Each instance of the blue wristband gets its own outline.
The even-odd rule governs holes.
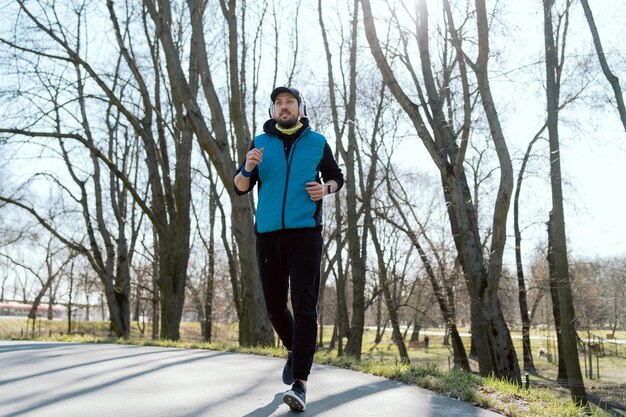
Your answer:
[[[242,176],[246,177],[250,177],[252,175],[252,171],[249,172],[245,170],[245,165],[244,165],[241,170],[240,173],[241,171]]]

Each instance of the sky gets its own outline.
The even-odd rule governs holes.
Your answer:
[[[626,194],[623,190],[626,183],[626,134],[620,123],[617,111],[606,106],[601,110],[591,108],[594,99],[588,98],[586,102],[570,107],[562,113],[560,129],[565,198],[566,228],[570,252],[578,256],[590,257],[626,255],[626,224],[623,213],[626,203]],[[541,4],[538,0],[533,2],[499,1],[504,10],[498,14],[497,31],[491,34],[492,49],[498,55],[492,59],[492,87],[516,172],[519,167],[519,161],[530,139],[542,123],[545,112],[545,98],[540,80],[545,72],[541,59],[543,52],[543,20]],[[547,153],[547,146],[544,140],[536,146],[537,160],[534,165],[537,173],[525,182],[522,197],[525,212],[524,237],[528,250],[546,241],[545,220],[551,204],[550,199],[549,179],[545,176]],[[626,91],[626,65],[616,65],[624,61],[624,54],[616,56],[614,51],[619,51],[623,43],[623,17],[626,13],[626,0],[595,0],[591,5],[611,64]],[[587,56],[592,56],[597,68],[590,37],[580,5],[576,1],[572,10],[571,30],[568,46],[580,60],[572,63],[577,66]],[[436,175],[433,164],[418,139],[406,141],[396,153],[402,163]],[[309,25],[310,35],[300,37],[304,45],[302,52],[319,53],[320,39],[316,13],[317,1],[305,0],[303,10],[302,22],[315,21],[315,25]],[[375,14],[385,12],[388,1],[371,0]],[[598,83],[608,85],[597,70]],[[435,10],[439,1],[432,0],[431,10]],[[576,80],[564,79],[569,84],[576,85]],[[312,57],[306,56],[299,62],[306,62]],[[512,232],[512,214],[508,228]],[[299,89],[306,94],[306,85]],[[573,69],[566,74],[577,73]],[[496,2],[488,1],[491,7]]]
[[[561,161],[563,173],[566,226],[569,250],[572,254],[583,257],[626,255],[626,225],[622,210],[626,205],[626,194],[622,191],[626,182],[626,134],[615,106],[606,106],[600,110],[594,107],[608,96],[601,94],[593,95],[589,93],[573,106],[566,107],[560,114],[559,136],[561,148]],[[573,56],[565,62],[563,82],[571,86],[581,86],[580,66],[588,62],[595,70],[593,79],[608,93],[613,93],[600,71],[592,41],[580,2],[574,2],[570,16],[570,30],[568,34],[566,51]],[[622,81],[622,88],[626,87],[626,69],[620,36],[623,32],[622,17],[626,11],[626,0],[597,0],[590,3],[609,63],[615,73]],[[512,48],[520,57],[531,58],[543,47],[543,17],[540,9],[532,4],[537,2],[514,2],[508,5],[513,10],[508,17],[522,27],[526,27],[517,45]],[[508,132],[513,138],[514,146],[525,145],[536,129],[537,123],[528,123],[527,111],[520,111],[508,127]],[[549,198],[548,191],[543,187],[543,197],[535,196],[535,189],[521,189],[528,199]],[[524,97],[523,86],[514,90],[516,95]],[[525,78],[517,70],[510,76]],[[568,88],[563,88],[562,99],[566,96]],[[541,226],[540,233],[545,235],[545,227]],[[536,111],[543,112],[544,108],[539,107]],[[545,71],[541,62],[541,71]],[[597,93],[597,87],[591,87]]]
[[[572,257],[592,259],[598,257],[626,256],[626,222],[623,215],[626,204],[626,136],[616,108],[607,106],[599,110],[598,105],[607,98],[606,94],[594,97],[587,92],[579,102],[561,111],[559,128],[568,250]],[[545,118],[545,94],[541,80],[546,77],[543,59],[543,16],[540,1],[530,2],[501,2],[503,8],[496,30],[506,36],[500,38],[494,31],[490,38],[491,49],[498,55],[490,60],[492,90],[514,166],[516,180],[523,152]],[[547,234],[545,223],[551,206],[547,140],[535,144],[535,161],[529,169],[530,177],[523,182],[521,198],[523,247],[528,257],[536,245],[545,245]],[[562,98],[585,81],[574,77],[580,72],[578,67],[589,61],[596,72],[593,81],[605,87],[605,93],[613,93],[600,70],[582,8],[576,1],[571,12],[567,50],[574,57],[566,62],[563,81],[570,87],[563,90]],[[606,54],[615,74],[621,81],[622,89],[626,90],[626,68],[623,50],[623,17],[626,12],[626,0],[597,0],[591,4]],[[504,261],[513,266],[512,206],[508,222],[509,236]],[[413,163],[415,144],[403,143],[404,149],[396,154],[405,156],[407,166]],[[417,151],[421,157],[420,167],[432,165],[423,149]]]

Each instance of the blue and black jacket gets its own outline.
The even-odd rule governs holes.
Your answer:
[[[319,183],[334,180],[340,189],[344,182],[342,173],[324,136],[312,130],[309,126],[308,119],[302,118],[303,127],[291,135],[287,135],[276,129],[276,121],[270,119],[263,125],[264,133],[256,136],[250,148],[264,148],[262,163],[253,169],[248,190],[241,191],[233,184],[235,192],[239,195],[248,194],[258,182],[258,200],[256,214],[256,232],[262,234],[281,230],[294,229],[315,228],[322,229],[322,201],[312,202],[305,188],[307,182],[315,181]],[[245,166],[244,160],[236,174]]]

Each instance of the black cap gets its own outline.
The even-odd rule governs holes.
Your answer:
[[[271,99],[272,103],[274,103],[276,99],[277,96],[281,93],[288,93],[294,96],[298,101],[299,102],[301,102],[301,96],[298,90],[294,88],[290,87],[281,86],[274,89],[271,94]]]

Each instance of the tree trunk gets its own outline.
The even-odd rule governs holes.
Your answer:
[[[181,91],[174,89],[171,94],[175,110],[176,128],[173,138],[176,142],[176,164],[174,172],[175,180],[173,185],[168,184],[169,173],[164,173],[164,193],[160,194],[158,189],[153,189],[153,205],[160,208],[158,212],[161,226],[157,228],[159,235],[159,253],[160,268],[159,285],[161,293],[161,339],[180,340],[180,325],[186,292],[188,263],[190,252],[191,198],[191,159],[194,132],[192,123],[185,113]],[[188,69],[189,91],[194,98],[198,95],[200,79],[197,50],[191,44]],[[164,172],[168,167],[167,148],[161,148],[159,162]]]
[[[328,351],[330,351],[334,350],[336,344],[338,339],[338,326],[336,322],[333,327],[333,330],[330,342],[328,347]]]
[[[152,274],[151,286],[152,285],[151,291],[152,321],[152,326],[151,339],[156,340],[160,332],[160,324],[159,326],[160,318],[160,294],[158,285],[159,273],[159,239],[155,229],[153,229],[153,236],[154,244],[153,242],[154,252],[151,264]]]
[[[489,334],[490,342],[493,346],[495,374],[521,384],[521,376],[517,356],[509,330],[502,313],[498,292],[502,269],[502,260],[506,239],[506,227],[513,187],[513,171],[510,157],[493,98],[491,92],[488,69],[489,47],[488,20],[484,0],[475,0],[479,42],[479,53],[474,69],[478,83],[478,88],[489,126],[491,131],[491,135],[498,158],[500,169],[500,181],[493,214],[492,225],[493,233],[488,264],[487,286],[485,294],[488,298],[483,301],[490,324]]]
[[[337,147],[345,162],[346,178],[345,184],[347,229],[346,236],[349,256],[350,274],[352,281],[352,319],[348,322],[347,315],[347,306],[341,300],[339,306],[340,354],[343,354],[341,341],[344,336],[348,337],[345,353],[357,358],[361,358],[362,342],[365,320],[365,293],[367,242],[367,227],[360,229],[359,222],[362,211],[358,207],[359,200],[358,145],[356,127],[352,121],[356,120],[357,60],[358,0],[353,1],[348,70],[350,75],[344,79],[344,86],[347,96],[342,106],[337,104],[335,92],[336,86],[333,76],[332,57],[324,26],[321,0],[318,3],[319,19],[327,61],[329,96]],[[340,300],[344,298],[341,293],[345,287],[345,282],[340,282],[338,286],[338,296]],[[345,107],[345,115],[341,126],[338,111],[340,107]],[[342,138],[347,139],[347,150],[343,147]],[[343,244],[339,244],[337,251],[342,250]],[[341,206],[337,205],[337,211],[341,210]],[[364,230],[360,237],[359,230]],[[347,138],[343,137],[346,130]],[[343,329],[347,325],[350,329]],[[363,207],[367,204],[364,200]]]
[[[318,321],[318,348],[324,348],[324,332],[325,310],[325,303],[326,285],[331,271],[331,267],[327,267],[326,263],[328,260],[328,255],[323,260],[321,269],[322,273],[319,292],[318,307],[319,314]]]
[[[255,247],[256,237],[250,232],[254,230],[254,224],[250,215],[250,209],[245,204],[246,197],[232,201],[232,219],[233,229],[238,245],[238,256],[241,274],[241,307],[242,313],[239,324],[239,341],[242,346],[272,346],[274,340],[272,327],[267,317],[261,285],[257,271]]]
[[[142,292],[141,287],[140,285],[136,285],[135,290],[135,294],[134,296],[135,302],[131,320],[134,321],[138,322],[140,321],[141,309],[141,300]],[[89,305],[89,300],[87,300],[87,305]]]
[[[549,290],[551,298],[552,308],[552,312],[557,340],[557,355],[558,371],[557,382],[563,385],[567,385],[567,372],[565,366],[565,359],[563,349],[563,345],[561,329],[561,313],[558,295],[558,289],[556,269],[554,254],[554,241],[552,221],[552,215],[550,212],[550,217],[548,223],[548,251],[547,256],[549,271]]]
[[[213,300],[215,272],[215,228],[217,208],[219,197],[211,178],[211,188],[209,206],[209,239],[207,251],[208,253],[208,275],[207,273],[204,295],[204,320],[202,332],[203,340],[210,343],[212,339]]]
[[[544,125],[531,140],[525,153],[523,159],[518,176],[514,199],[514,226],[516,267],[518,283],[518,296],[522,329],[523,361],[523,368],[525,372],[536,375],[537,371],[533,362],[532,351],[530,337],[530,329],[531,319],[529,314],[526,285],[525,280],[522,262],[521,243],[521,232],[519,224],[519,200],[521,192],[521,188],[526,168],[531,152],[533,146],[540,137],[541,133],[545,130],[546,126]]]
[[[448,185],[444,191],[448,205],[448,214],[462,269],[466,278],[470,300],[472,342],[479,365],[481,375],[489,375],[506,376],[496,373],[494,345],[490,336],[490,323],[484,303],[492,301],[486,294],[487,285],[487,273],[483,264],[482,245],[479,236],[476,213],[474,208],[464,172],[459,172],[456,177],[448,176],[443,179]],[[500,330],[495,332],[500,335]]]
[[[471,334],[470,347],[469,357],[475,359],[477,358],[477,345],[476,347],[475,339],[473,333]]]
[[[238,240],[241,269],[242,295],[243,299],[242,308],[243,317],[240,321],[240,343],[244,345],[272,345],[274,337],[271,325],[266,314],[260,314],[254,306],[264,306],[260,281],[258,275],[256,263],[250,261],[256,259],[254,246],[250,244],[256,240],[251,238],[254,233],[251,212],[241,214],[248,217],[247,222],[251,226],[245,233],[241,233]],[[228,46],[229,90],[230,96],[229,107],[239,160],[243,160],[249,144],[250,134],[245,114],[244,98],[242,94],[240,74],[245,67],[239,65],[240,48],[237,18],[237,4],[236,0],[221,1],[221,8],[228,27]],[[248,247],[244,248],[240,245],[244,242]],[[230,182],[225,182],[226,186],[230,186]]]
[[[180,325],[185,296],[185,288],[187,276],[186,269],[186,263],[183,267],[183,259],[173,259],[174,248],[176,242],[167,241],[168,236],[162,236],[159,240],[159,284],[161,307],[160,338],[167,340],[180,340]]]
[[[365,321],[365,293],[366,271],[366,245],[362,245],[360,241],[366,241],[367,231],[365,227],[361,238],[358,233],[359,229],[358,223],[359,217],[357,210],[358,206],[357,193],[357,176],[356,155],[358,146],[356,135],[356,124],[351,122],[348,126],[348,148],[345,156],[346,168],[346,180],[345,184],[347,205],[347,237],[351,268],[352,288],[352,318],[348,341],[346,347],[346,353],[358,359],[361,359],[362,343]],[[349,67],[350,75],[349,96],[346,114],[347,120],[356,120],[356,65],[358,14],[358,0],[354,0],[350,50]]]
[[[342,253],[345,247],[341,231],[344,226],[341,201],[339,194],[335,194],[335,212],[337,227],[336,231],[337,259],[338,264],[336,281],[337,285],[337,328],[338,356],[344,356],[343,338],[347,336],[349,344],[352,337],[352,325],[349,318],[346,295],[346,275],[344,268]],[[327,65],[329,99],[336,142],[336,152],[340,153],[346,164],[346,183],[344,187],[349,190],[351,186],[355,187],[354,182],[349,179],[353,177],[354,157],[351,157],[352,165],[348,162],[348,156],[342,142],[345,125],[341,126],[338,109],[340,106],[337,102],[335,91],[336,87],[333,71],[333,60],[324,24],[324,14],[322,10],[322,1],[318,0],[318,17],[321,30]],[[355,92],[354,87],[356,74],[355,63],[356,39],[353,35],[350,51],[350,76],[348,80],[350,84],[350,91],[348,99],[343,105],[346,109],[345,121],[354,120],[355,112]],[[353,254],[359,255],[358,242],[358,237],[347,235],[349,255],[349,262],[357,262],[357,271],[359,263],[352,258]],[[348,223],[354,222],[355,212],[348,214]],[[358,303],[364,303],[364,295],[359,297]],[[355,32],[355,18],[352,27],[352,34]],[[346,200],[355,203],[350,195],[350,200],[346,196]],[[351,273],[354,280],[355,271]],[[362,329],[361,336],[355,335],[355,337],[362,337]]]
[[[417,342],[419,339],[419,335],[421,328],[420,324],[418,323],[416,318],[414,318],[413,323],[413,328],[410,339],[411,342]]]
[[[116,301],[116,305],[120,315],[120,323],[115,323],[122,326],[116,330],[116,333],[121,334],[124,339],[130,338],[131,326],[130,322],[131,310],[131,278],[129,257],[128,252],[129,252],[124,229],[125,223],[122,219],[119,225],[119,235],[117,241],[117,253],[116,264],[115,285],[114,289]]]
[[[377,254],[380,283],[384,297],[392,327],[392,339],[398,348],[400,356],[401,362],[406,364],[410,363],[407,349],[400,328],[400,323],[398,313],[398,308],[392,296],[387,279],[388,275],[388,270],[384,258],[384,254],[377,235],[376,229],[370,221],[370,229],[372,240]]]
[[[325,288],[325,279],[322,279],[323,282],[321,283],[319,292],[318,303],[318,307],[319,311],[318,316],[318,339],[317,344],[318,348],[324,348],[324,326],[325,314],[324,312],[325,308],[324,304]]]
[[[557,279],[560,310],[561,316],[561,330],[565,363],[571,395],[575,402],[587,405],[587,399],[579,362],[573,303],[569,277],[562,189],[561,181],[560,150],[558,134],[558,95],[559,87],[556,82],[556,74],[558,70],[557,52],[552,25],[552,10],[553,0],[543,0],[544,18],[544,32],[546,63],[546,83],[548,126],[550,149],[550,158],[552,199],[554,260]]]
[[[337,227],[336,226],[335,240],[337,249],[337,274],[336,278],[337,302],[337,315],[336,324],[337,330],[338,352],[339,357],[343,356],[343,338],[349,335],[350,326],[346,295],[346,280],[344,272],[343,255],[343,241],[341,231],[343,223],[343,217],[340,209],[341,201],[338,192],[335,196],[335,202],[336,208],[335,212]]]
[[[376,332],[374,341],[374,345],[378,345],[382,340],[383,336],[383,332],[382,301],[382,297],[378,296],[376,300]]]
[[[447,327],[444,333],[443,341],[442,342],[443,346],[449,346],[450,344],[450,333],[448,329]]]

